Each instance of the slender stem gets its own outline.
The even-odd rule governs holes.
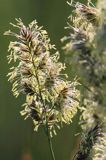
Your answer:
[[[49,146],[52,157],[52,160],[55,160],[55,157],[53,149],[52,142],[49,132],[49,130],[47,130],[47,136],[48,134],[47,138],[48,137]]]
[[[94,94],[94,92],[87,86],[80,80],[79,79],[79,83],[86,89],[90,92]]]
[[[49,131],[48,123],[47,118],[47,116],[45,115],[46,119],[46,128],[45,132],[47,136],[50,150],[52,160],[55,160],[55,155],[53,149],[52,143]],[[46,114],[46,109],[44,101],[42,96],[42,92],[41,92],[39,79],[36,71],[35,72],[35,76],[37,80],[39,91],[40,98],[42,102],[44,110],[44,111]],[[36,68],[34,62],[33,58],[34,56],[33,54],[32,56],[32,61],[34,68]]]

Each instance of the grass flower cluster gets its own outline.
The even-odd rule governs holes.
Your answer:
[[[68,27],[71,31],[70,35],[61,39],[67,41],[66,47],[64,47],[67,52],[72,58],[72,63],[77,70],[76,74],[79,75],[83,88],[82,94],[83,100],[81,109],[82,113],[81,118],[83,134],[78,153],[75,157],[75,159],[80,160],[85,160],[89,159],[98,160],[102,160],[106,159],[106,118],[106,91],[106,5],[106,1],[98,1],[97,6],[95,6],[89,1],[86,5],[78,2],[68,3],[74,8],[74,15],[69,17]]]
[[[69,56],[68,60],[71,64],[74,70],[75,76],[79,77],[79,81],[75,79],[73,82],[69,81],[67,74],[63,74],[63,70],[65,70],[65,64],[59,62],[60,54],[56,49],[54,45],[51,45],[50,40],[47,33],[43,28],[44,27],[39,27],[36,21],[31,22],[28,26],[25,26],[21,19],[16,19],[16,24],[10,24],[18,30],[17,32],[13,32],[10,30],[5,32],[5,35],[16,37],[16,41],[10,42],[8,52],[9,50],[8,61],[9,63],[14,64],[10,69],[10,71],[8,74],[9,80],[12,84],[12,91],[15,97],[18,97],[21,93],[24,94],[26,99],[23,105],[23,109],[20,114],[26,118],[24,119],[31,118],[34,125],[34,130],[37,131],[40,126],[43,126],[46,133],[48,137],[52,159],[55,160],[55,157],[52,146],[51,137],[56,134],[56,128],[60,128],[63,124],[70,124],[78,109],[81,111],[80,124],[82,129],[82,133],[81,140],[79,144],[79,148],[74,158],[76,160],[106,160],[106,0],[98,0],[96,6],[89,0],[86,5],[72,0],[71,3],[68,2],[69,5],[74,8],[73,15],[69,16],[68,28],[70,31],[69,35],[63,38],[62,41],[66,41],[66,45],[64,46],[64,50]],[[77,87],[79,83],[82,84],[79,91]]]
[[[9,31],[5,32],[5,36],[6,35],[16,36],[17,41],[13,42],[10,42],[9,49],[10,54],[8,57],[9,63],[13,60],[16,64],[16,66],[11,68],[11,72],[8,74],[9,78],[9,81],[13,83],[12,89],[13,93],[16,97],[21,93],[25,94],[26,98],[26,102],[23,104],[24,110],[20,113],[26,118],[30,117],[34,122],[35,130],[37,131],[39,126],[46,126],[49,130],[51,137],[52,133],[56,134],[55,127],[59,128],[59,124],[66,123],[66,124],[71,122],[73,117],[76,113],[79,105],[78,101],[75,99],[79,99],[79,91],[76,89],[77,83],[76,81],[73,82],[67,81],[66,77],[61,72],[65,67],[65,65],[59,62],[59,53],[56,51],[55,46],[50,44],[50,39],[49,39],[46,31],[39,27],[35,20],[26,27],[23,23],[21,19],[17,19],[17,25],[11,24],[19,30],[19,34]]]

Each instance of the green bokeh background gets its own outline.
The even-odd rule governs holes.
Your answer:
[[[11,91],[11,84],[7,80],[6,76],[9,70],[9,66],[6,59],[7,53],[7,48],[11,37],[4,37],[2,33],[10,28],[9,22],[13,22],[14,24],[15,18],[20,18],[27,24],[36,18],[39,24],[39,25],[43,25],[45,29],[46,29],[48,33],[52,43],[56,45],[57,49],[60,50],[61,56],[61,61],[64,61],[64,54],[61,49],[62,45],[60,42],[60,38],[67,34],[67,31],[63,29],[66,25],[67,18],[71,12],[70,7],[66,4],[66,0],[0,0],[0,160],[50,160],[50,154],[47,139],[42,129],[40,129],[37,133],[33,131],[33,125],[31,120],[24,121],[19,112],[21,109],[21,104],[24,103],[24,97],[21,96],[17,99],[14,98]],[[64,126],[53,139],[53,144],[56,157],[56,160],[70,160],[75,152],[76,146],[79,137],[75,137],[75,134],[79,132],[78,119],[78,114],[74,119],[72,124],[68,126]],[[22,158],[22,154],[29,153],[33,158],[26,159]],[[71,76],[71,67],[68,68],[68,72]]]

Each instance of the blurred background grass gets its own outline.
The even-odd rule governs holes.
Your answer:
[[[6,59],[7,53],[7,48],[11,37],[4,37],[2,33],[10,28],[9,22],[13,22],[14,24],[15,18],[20,18],[27,24],[36,18],[39,24],[39,25],[43,25],[45,29],[46,29],[48,33],[52,43],[56,45],[57,49],[59,49],[61,53],[61,60],[64,61],[64,54],[61,49],[62,45],[60,42],[60,38],[62,38],[68,32],[64,28],[66,25],[67,18],[71,12],[70,7],[66,4],[66,0],[0,0],[0,160],[50,160],[50,156],[47,139],[42,129],[41,128],[37,134],[33,130],[33,125],[31,120],[24,121],[19,112],[21,109],[21,104],[24,103],[24,97],[21,96],[17,99],[14,98],[11,91],[11,85],[8,83],[6,75],[9,70],[9,66]],[[78,119],[78,114],[73,120],[72,124],[68,126],[64,126],[53,139],[53,144],[56,157],[56,160],[70,160],[73,155],[78,138],[74,135],[79,132]],[[71,74],[71,68],[69,68],[67,73]]]

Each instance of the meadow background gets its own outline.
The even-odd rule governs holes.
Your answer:
[[[71,8],[67,5],[66,0],[0,0],[0,160],[50,160],[50,154],[47,139],[45,135],[43,130],[41,129],[37,133],[33,131],[33,125],[30,119],[24,121],[19,112],[22,110],[21,106],[24,102],[24,97],[22,96],[18,97],[18,99],[14,98],[11,91],[11,84],[6,80],[8,79],[6,76],[8,72],[10,67],[7,63],[7,59],[6,57],[8,53],[7,52],[9,41],[14,39],[9,37],[3,36],[4,30],[5,31],[12,27],[8,24],[11,22],[15,23],[15,18],[20,18],[27,24],[33,20],[37,18],[38,23],[46,29],[51,39],[51,43],[56,45],[57,48],[60,52],[61,56],[61,61],[65,62],[64,61],[64,53],[62,49],[61,51],[62,44],[60,40],[63,36],[67,34],[67,31],[63,29],[66,26],[67,18],[71,12]],[[75,152],[76,150],[76,145],[78,142],[79,137],[74,135],[80,131],[78,124],[79,115],[78,117],[78,113],[73,120],[72,125],[64,126],[53,139],[54,152],[56,156],[56,160],[70,160]],[[70,76],[74,77],[70,67],[68,67],[67,71]]]

